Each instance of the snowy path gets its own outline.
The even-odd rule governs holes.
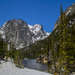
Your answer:
[[[10,62],[6,62],[2,64],[0,64],[0,75],[51,75],[48,73],[46,73],[34,70],[28,69],[26,68],[22,69],[15,67],[16,66],[12,63]]]

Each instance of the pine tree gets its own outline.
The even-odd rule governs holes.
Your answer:
[[[0,58],[3,59],[4,59],[5,55],[7,58],[8,54],[7,47],[7,43],[1,38],[1,34],[0,37]]]

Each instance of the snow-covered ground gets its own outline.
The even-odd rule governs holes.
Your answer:
[[[9,62],[4,62],[1,64],[0,65],[0,75],[51,75],[48,73],[42,72],[30,69],[25,68],[23,69],[17,68],[13,62],[12,64],[9,60]]]

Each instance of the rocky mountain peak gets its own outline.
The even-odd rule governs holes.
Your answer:
[[[17,20],[13,19],[14,20],[10,20],[5,23],[2,27],[3,28],[1,28],[4,33],[5,33],[6,41],[9,43],[13,43],[16,49],[18,49],[26,47],[34,43],[39,40],[41,40],[47,37],[48,37],[48,36],[45,31],[44,31],[42,26],[39,24],[32,25],[28,25],[27,23],[20,19]]]

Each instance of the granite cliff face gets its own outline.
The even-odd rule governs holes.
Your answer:
[[[5,38],[8,43],[10,43],[14,44],[15,48],[18,49],[23,48],[32,44],[33,43],[34,43],[39,40],[41,40],[47,37],[49,35],[44,31],[42,26],[38,24],[33,25],[35,26],[29,25],[25,22],[22,20],[14,20],[16,19],[8,21],[3,25],[4,26],[0,29],[4,32],[5,36]]]

